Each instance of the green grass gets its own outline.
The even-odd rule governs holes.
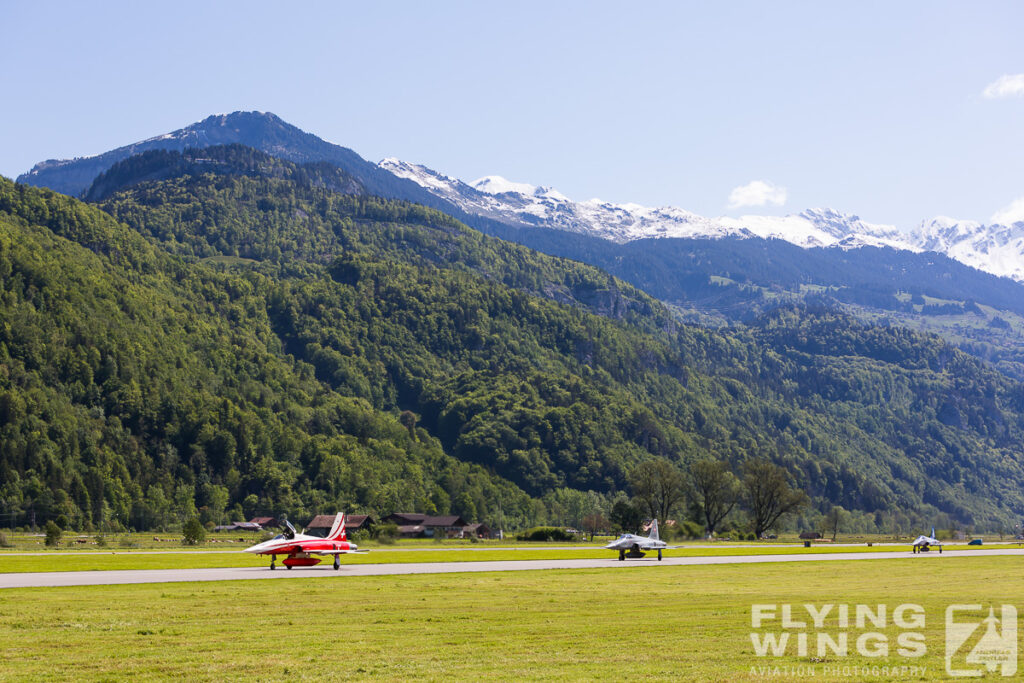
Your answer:
[[[825,666],[915,665],[925,667],[925,674],[904,679],[943,680],[943,613],[949,603],[1018,604],[1024,584],[1020,557],[976,557],[932,561],[915,558],[838,565],[827,563],[678,567],[633,564],[631,569],[555,571],[319,579],[295,578],[267,581],[0,590],[0,680],[130,680],[314,680],[333,679],[436,680],[595,679],[764,680],[752,666],[816,667],[815,680],[862,680],[828,675]],[[926,657],[917,660],[829,656],[825,663],[792,654],[778,658],[756,658],[750,640],[752,603],[840,604],[919,603],[926,609]],[[838,626],[830,620],[824,631],[834,635]],[[879,629],[894,641],[893,627]]]
[[[175,551],[110,550],[103,552],[44,553],[33,555],[0,554],[0,573],[140,569],[184,569],[226,567],[269,566],[269,558],[242,553],[239,548],[229,552],[190,551],[179,548]],[[377,549],[365,554],[343,555],[342,564],[359,564],[482,561],[613,558],[615,552],[592,546],[568,547],[547,547],[535,545],[512,548],[482,548],[462,547],[442,548],[416,547],[408,549]],[[713,545],[696,545],[665,551],[665,556],[729,556],[746,555],[815,554],[841,552],[868,552],[883,551],[909,554],[909,545],[836,547],[829,545],[816,545],[812,547],[750,544],[738,547],[717,547]],[[987,545],[976,550],[1019,546]],[[960,550],[973,549],[966,546],[949,546]]]

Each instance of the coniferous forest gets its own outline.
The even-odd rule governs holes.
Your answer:
[[[907,530],[914,524],[1006,530],[1024,507],[1024,385],[933,335],[858,321],[829,306],[781,305],[748,321],[714,329],[684,324],[661,301],[593,266],[548,255],[477,232],[433,208],[374,196],[354,177],[326,163],[299,165],[235,145],[180,152],[152,151],[122,161],[96,179],[81,200],[1,179],[0,191],[0,513],[19,526],[60,518],[74,528],[164,528],[198,515],[206,523],[270,513],[300,519],[335,510],[449,512],[514,528],[550,523],[579,525],[582,515],[610,510],[635,492],[634,474],[644,462],[665,462],[684,474],[698,461],[718,461],[739,475],[751,460],[775,462],[809,498],[808,520],[838,505],[852,511],[865,531]],[[690,490],[676,513],[697,519]]]

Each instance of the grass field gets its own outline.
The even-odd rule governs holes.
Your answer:
[[[56,552],[22,555],[12,553],[0,554],[0,573],[140,569],[183,569],[262,566],[269,566],[269,558],[242,553],[240,548],[221,552],[186,550],[178,548],[174,550],[152,551],[126,550]],[[342,555],[342,564],[359,564],[560,559],[614,558],[615,552],[592,546],[568,547],[546,547],[536,544],[528,547],[496,548],[458,546],[447,548],[416,546],[401,549],[391,548],[377,549],[365,554]],[[665,551],[665,556],[713,556],[807,554],[884,551],[910,554],[909,546],[842,546],[820,545],[812,547],[750,544],[736,547],[697,545]],[[983,546],[977,550],[1019,546],[996,545]],[[958,550],[973,550],[974,546],[948,546]]]
[[[99,534],[65,531],[57,549],[62,552],[104,550],[175,550],[183,546],[180,532],[128,532],[103,535],[105,546],[98,547]],[[504,539],[471,540],[457,538],[438,540],[430,538],[402,538],[388,544],[372,538],[357,539],[360,547],[389,549],[396,548],[420,548],[424,549],[460,547],[475,548],[498,547],[536,547],[544,545],[536,542],[519,541],[510,535]],[[218,550],[247,547],[269,537],[267,532],[236,532],[208,533],[206,542],[189,548],[193,550]],[[44,535],[39,532],[15,531],[0,529],[0,540],[7,545],[0,545],[0,556],[7,552],[44,551],[55,550],[44,545]],[[781,534],[777,539],[754,541],[738,541],[726,538],[710,541],[664,538],[670,543],[693,547],[728,545],[748,545],[752,547],[803,544],[795,532]],[[838,539],[839,544],[867,544],[909,543],[916,535],[896,538],[887,534],[841,534]],[[581,546],[606,543],[615,536],[598,536],[590,542],[581,537],[576,543]],[[1000,539],[994,534],[986,537],[986,543],[1012,542],[1011,538]],[[940,539],[949,541],[950,536],[940,533]],[[814,542],[826,547],[829,543],[823,540]]]
[[[921,562],[916,558],[873,562],[697,567],[648,566],[629,571],[581,570],[354,578],[328,581],[298,578],[270,581],[0,590],[0,680],[139,680],[177,678],[185,680],[454,679],[547,679],[802,680],[813,670],[813,680],[944,680],[944,611],[949,603],[1017,604],[1024,593],[1021,557],[976,557]],[[750,636],[752,603],[814,603],[888,605],[890,609],[907,602],[924,606],[924,658],[829,656],[815,662],[815,654],[756,657]],[[879,630],[895,645],[898,629],[890,622]],[[822,628],[834,638],[841,630],[833,617]],[[850,645],[865,630],[850,627]],[[881,667],[924,667],[891,672]]]

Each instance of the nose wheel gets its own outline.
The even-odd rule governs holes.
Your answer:
[[[276,566],[275,562],[276,560],[276,556],[272,556],[272,560],[270,566],[270,570],[275,570]]]
[[[336,571],[340,569],[340,558],[339,554],[334,556],[333,569],[336,570]]]

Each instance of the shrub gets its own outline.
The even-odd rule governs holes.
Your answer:
[[[107,540],[105,535],[100,534],[95,537],[96,545],[99,547],[107,547]]]
[[[13,543],[9,540],[7,536],[4,532],[0,532],[0,547],[8,548],[13,547]]]
[[[387,544],[393,543],[399,534],[398,528],[397,524],[390,523],[386,524],[378,524],[372,531],[379,542]]]
[[[198,517],[191,517],[183,526],[183,545],[196,545],[204,541],[206,537],[206,531]]]
[[[576,540],[574,536],[566,532],[565,529],[558,527],[536,527],[520,533],[516,536],[517,540],[524,541],[547,542],[553,541],[566,542],[572,542]]]
[[[59,514],[55,520],[55,523],[60,529],[65,530],[69,529],[70,525],[70,522],[67,516],[63,514]]]
[[[62,530],[53,520],[49,520],[45,526],[45,545],[48,546],[54,547],[58,546],[62,535]]]
[[[676,524],[676,533],[678,537],[689,539],[698,539],[702,538],[704,534],[704,530],[701,525],[689,520],[684,520]]]

